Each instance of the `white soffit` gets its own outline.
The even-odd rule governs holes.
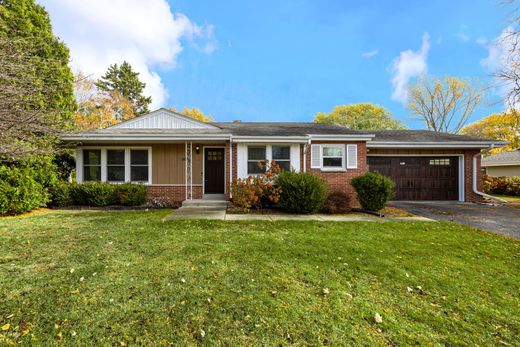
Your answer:
[[[219,129],[218,127],[202,122],[180,114],[163,109],[159,109],[150,113],[135,118],[111,127],[111,128],[130,129]]]

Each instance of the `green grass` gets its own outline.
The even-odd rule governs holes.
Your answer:
[[[325,345],[359,344],[364,345],[474,345],[517,344],[520,324],[520,242],[451,223],[389,222],[385,223],[261,222],[161,221],[168,211],[86,212],[62,211],[24,217],[0,219],[0,329],[0,345],[14,342],[36,345],[189,345]],[[373,322],[376,312],[382,316],[382,323]]]
[[[493,194],[493,196],[503,199],[509,202],[520,202],[520,197],[518,196],[501,195]]]

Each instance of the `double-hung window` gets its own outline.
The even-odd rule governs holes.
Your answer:
[[[83,177],[84,181],[101,181],[101,150],[95,149],[83,150]]]
[[[148,150],[144,150],[130,150],[131,165],[130,172],[130,177],[132,182],[148,182]]]
[[[107,150],[107,181],[112,182],[125,182],[125,149],[118,149],[116,150]]]
[[[248,148],[247,167],[247,171],[248,175],[253,174],[265,173],[265,161],[267,160],[266,153],[266,146],[249,146]],[[261,168],[259,165],[259,162],[263,164]]]
[[[123,182],[150,183],[150,150],[139,148],[98,148],[94,149],[82,149],[82,154],[78,160],[78,182],[88,181]]]
[[[343,171],[349,169],[358,169],[358,161],[357,144],[311,144],[311,169],[320,169],[324,171]]]
[[[322,164],[322,169],[341,169],[345,167],[344,162],[344,155],[345,145],[323,145]]]
[[[290,150],[290,146],[272,146],[272,161],[274,161],[278,166],[279,164],[280,169],[284,171],[288,171],[291,169]]]

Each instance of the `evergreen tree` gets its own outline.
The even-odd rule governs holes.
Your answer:
[[[76,107],[74,92],[74,78],[69,66],[69,51],[66,45],[53,34],[50,19],[45,9],[33,0],[0,0],[0,155],[11,158],[17,158],[40,153],[48,153],[56,148],[59,132],[72,126],[73,112]]]
[[[119,66],[116,64],[111,65],[105,74],[95,85],[101,90],[110,93],[116,91],[129,100],[133,106],[135,114],[143,114],[149,112],[148,106],[152,100],[150,96],[147,97],[142,94],[146,84],[140,81],[138,77],[139,73],[133,71],[131,65],[125,61]]]

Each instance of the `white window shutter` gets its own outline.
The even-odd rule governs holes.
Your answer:
[[[347,166],[346,164],[347,169],[356,169],[357,167],[358,156],[357,155],[357,145],[355,144],[349,144],[346,146],[347,158]]]
[[[321,145],[311,145],[311,168],[321,168],[322,161],[321,156],[322,156]]]

